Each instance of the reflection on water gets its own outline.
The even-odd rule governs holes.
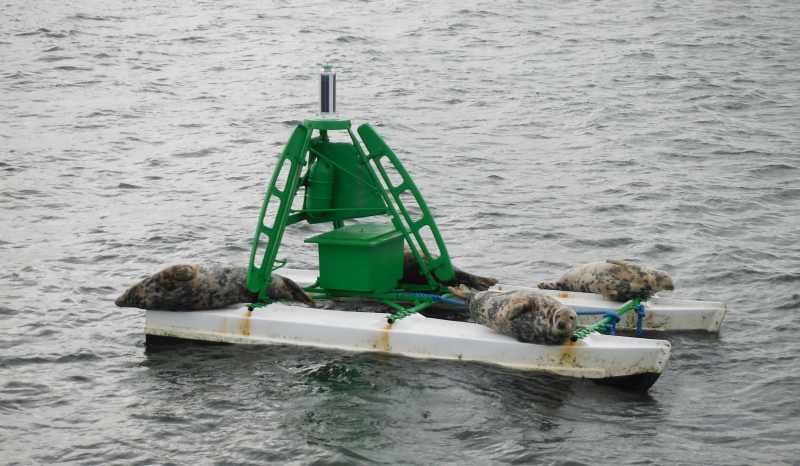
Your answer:
[[[211,407],[228,411],[227,416],[250,416],[257,405],[260,412],[268,403],[270,425],[263,427],[282,431],[277,437],[303,438],[309,445],[347,452],[342,454],[375,458],[374,451],[405,456],[405,435],[426,438],[426,433],[446,436],[477,448],[489,441],[486,433],[512,425],[529,438],[551,441],[564,434],[559,410],[574,396],[573,379],[545,373],[514,371],[488,365],[453,361],[439,361],[371,353],[350,353],[285,346],[243,346],[159,340],[147,344],[144,363],[155,389],[170,394],[154,398],[168,401],[166,405],[150,411],[161,422],[174,423],[187,413],[207,411]],[[429,457],[420,452],[417,460]]]

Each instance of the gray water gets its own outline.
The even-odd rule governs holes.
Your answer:
[[[183,2],[86,0],[71,2],[10,0],[0,6],[0,462],[6,464],[443,464],[800,464],[798,334],[800,258],[799,3],[790,0],[604,1],[365,1]],[[670,341],[674,350],[666,371],[647,394],[632,394],[580,380],[474,364],[300,348],[145,344],[143,310],[115,307],[113,300],[129,285],[167,265],[196,261],[245,266],[268,178],[295,124],[315,113],[317,71],[326,62],[339,71],[339,109],[357,125],[369,121],[401,157],[431,206],[457,266],[519,285],[555,279],[572,265],[609,258],[627,259],[668,271],[677,282],[672,297],[725,302],[729,309],[720,333],[650,334]],[[310,228],[291,230],[282,253],[296,269],[316,266],[316,250],[302,243]]]

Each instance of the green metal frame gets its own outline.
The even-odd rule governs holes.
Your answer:
[[[572,341],[576,341],[584,338],[588,335],[594,332],[604,332],[606,324],[612,323],[612,317],[605,317],[603,319],[588,327],[577,330],[573,335]],[[634,309],[648,299],[638,298],[634,298],[618,310],[613,312],[620,316],[627,312]]]
[[[414,253],[428,284],[399,286],[397,291],[443,295],[447,289],[436,281],[446,281],[454,279],[454,271],[446,246],[433,217],[419,190],[394,152],[368,123],[358,127],[358,133],[368,153],[362,147],[352,130],[350,120],[321,119],[308,120],[295,128],[286,145],[271,179],[260,213],[250,257],[246,285],[250,291],[259,293],[259,304],[270,302],[265,293],[273,272],[283,265],[276,261],[281,242],[287,226],[303,221],[323,212],[334,213],[333,229],[345,226],[341,217],[348,218],[348,209],[307,209],[304,201],[302,209],[291,209],[300,188],[308,185],[310,168],[315,161],[320,159],[335,164],[325,153],[313,149],[318,143],[329,141],[328,130],[347,130],[360,166],[366,167],[367,179],[337,166],[354,183],[360,183],[383,198],[384,208],[371,208],[352,213],[353,218],[388,214],[394,227],[403,234],[406,243]],[[398,309],[403,309],[395,301],[409,300],[394,294],[380,294],[321,289],[315,284],[306,289],[327,296],[358,296],[378,299]],[[429,230],[440,255],[434,258],[421,233],[425,228]],[[414,312],[434,304],[436,300],[415,296]],[[392,168],[401,178],[400,184],[394,185],[387,168]],[[269,209],[276,209],[274,219],[265,224]],[[409,209],[415,209],[422,214],[420,218],[414,220]],[[288,169],[283,186],[279,186],[283,169]],[[312,138],[314,131],[320,132],[318,137]],[[401,198],[410,193],[410,198]],[[305,165],[309,168],[303,173]]]

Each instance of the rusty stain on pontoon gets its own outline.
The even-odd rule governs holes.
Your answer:
[[[370,341],[370,346],[377,351],[384,352],[391,352],[392,350],[390,343],[390,332],[392,329],[392,324],[388,324],[378,330],[376,334]]]
[[[558,364],[562,366],[571,366],[575,365],[578,355],[575,347],[579,346],[583,346],[583,344],[578,342],[567,341],[561,349],[558,354]]]
[[[253,312],[252,309],[248,309],[241,322],[240,329],[240,333],[244,336],[250,336],[251,330],[251,321],[250,317],[251,317]]]

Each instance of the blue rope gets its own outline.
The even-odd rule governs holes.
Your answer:
[[[437,295],[433,294],[417,293],[406,293],[402,294],[395,294],[398,296],[407,296],[426,297],[430,297],[433,301],[446,303],[464,306],[468,306],[468,304],[464,302],[450,299]]]
[[[634,308],[637,315],[637,336],[642,336],[643,332],[643,319],[645,315],[645,310],[644,306],[640,303]]]
[[[619,315],[612,311],[582,311],[576,313],[579,315],[604,315],[604,317],[611,318],[612,322],[605,324],[606,334],[611,335],[616,335],[616,325],[621,319]]]
[[[605,325],[607,335],[615,335],[617,323],[620,321],[620,316],[614,312],[610,311],[582,311],[576,313],[579,315],[599,315],[601,314],[612,319],[613,321]],[[645,316],[645,308],[641,303],[633,307],[637,315],[637,322],[636,335],[640,337],[643,335],[643,319]]]

